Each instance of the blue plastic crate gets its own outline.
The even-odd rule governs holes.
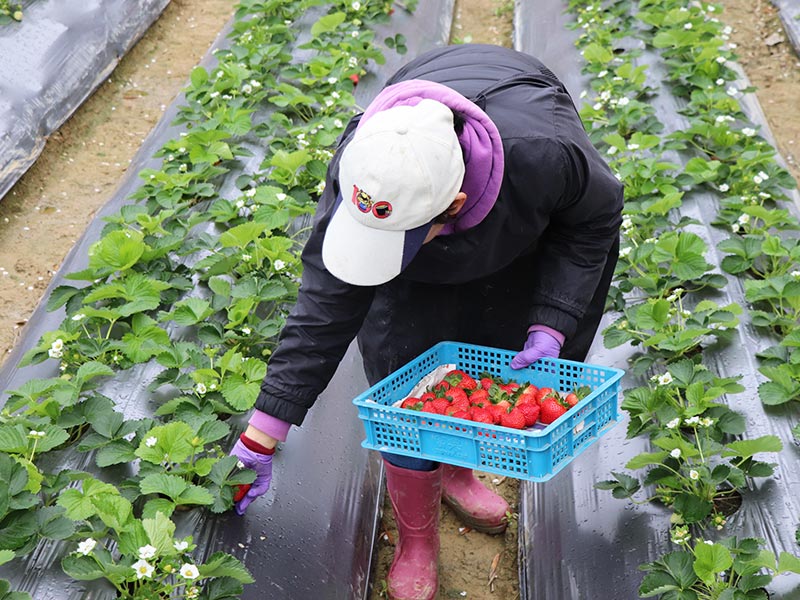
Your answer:
[[[365,448],[432,460],[531,481],[547,481],[614,426],[619,420],[617,405],[622,370],[560,359],[541,359],[524,370],[511,370],[510,363],[516,352],[488,347],[450,342],[441,342],[352,400],[366,429]],[[475,378],[486,372],[500,378],[550,387],[565,394],[577,387],[589,386],[592,392],[556,421],[540,429],[517,430],[390,406],[406,396],[423,377],[442,364],[454,364]]]

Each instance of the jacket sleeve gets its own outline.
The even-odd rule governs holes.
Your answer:
[[[600,281],[610,248],[618,236],[622,218],[623,188],[581,130],[573,135],[554,139],[540,139],[515,146],[511,156],[510,169],[515,188],[534,205],[537,221],[546,223],[535,249],[536,265],[529,323],[546,325],[561,332],[568,338],[574,334]]]
[[[325,269],[321,255],[322,242],[338,193],[338,151],[328,170],[325,190],[319,204],[312,232],[302,252],[303,274],[297,300],[279,337],[279,343],[268,364],[268,370],[255,405],[257,409],[283,421],[298,425],[302,423],[307,412],[330,381],[348,347],[361,327],[374,295],[374,288],[349,285],[336,278]]]

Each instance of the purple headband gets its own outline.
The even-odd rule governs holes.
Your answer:
[[[377,112],[401,105],[414,106],[424,99],[439,101],[466,119],[463,130],[459,137],[465,163],[465,173],[462,190],[467,196],[466,203],[454,221],[445,225],[442,234],[447,234],[464,231],[480,223],[490,211],[498,196],[504,172],[504,156],[502,142],[497,128],[485,112],[474,103],[454,90],[442,84],[424,80],[408,80],[384,88],[369,105],[362,116],[360,123],[364,123]]]

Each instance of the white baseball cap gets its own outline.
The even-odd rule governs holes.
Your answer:
[[[323,241],[322,256],[326,268],[336,277],[351,284],[366,286],[379,285],[396,277],[418,252],[435,218],[447,209],[460,191],[465,171],[463,155],[454,127],[452,111],[442,103],[427,98],[412,106],[400,105],[378,112],[359,126],[350,142],[343,150],[339,165],[340,193]]]

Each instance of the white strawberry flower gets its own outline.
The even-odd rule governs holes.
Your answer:
[[[173,545],[175,549],[179,552],[183,552],[187,549],[189,545],[187,541],[183,540],[179,541],[175,541]]]
[[[156,555],[157,549],[153,546],[147,543],[147,545],[140,547],[138,551],[140,559],[144,560],[152,558]]]
[[[196,393],[200,395],[204,395],[207,391],[205,384],[201,383],[197,383],[195,387],[195,389]]]
[[[719,186],[719,190],[722,192],[726,192],[729,191],[730,188],[728,184],[724,183]]]
[[[679,448],[675,448],[670,452],[670,456],[676,459],[680,458],[681,456],[681,451]]]
[[[179,572],[181,576],[187,579],[191,580],[195,579],[199,577],[199,573],[198,569],[194,564],[184,563],[181,567]]]
[[[689,475],[690,479],[694,480],[698,480],[699,479],[699,475],[698,471],[694,470],[690,470],[689,473]]]
[[[666,427],[669,429],[674,429],[680,425],[680,418],[676,418],[666,423]]]
[[[673,379],[670,373],[668,372],[667,372],[660,376],[659,375],[658,381],[659,385],[667,385],[671,383],[672,383]]]
[[[151,577],[154,571],[155,567],[146,561],[141,559],[131,565],[134,570],[136,574],[137,579],[147,578]]]
[[[77,552],[83,555],[87,555],[91,553],[95,547],[97,543],[95,539],[91,538],[87,538],[78,544]]]

